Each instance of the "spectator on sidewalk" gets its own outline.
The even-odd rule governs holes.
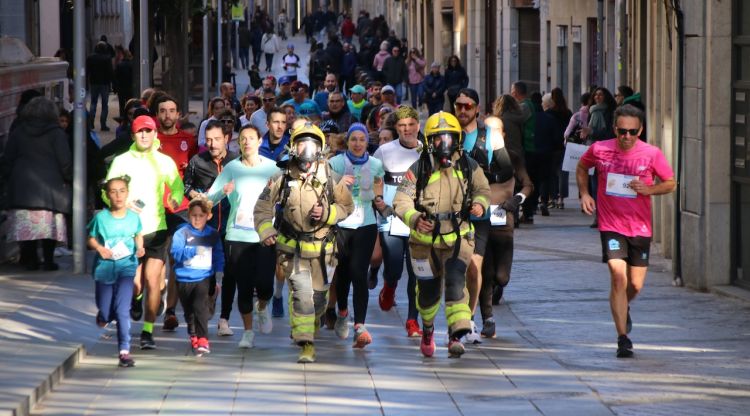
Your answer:
[[[388,51],[389,49],[389,45],[387,41],[382,41],[380,44],[379,51],[374,57],[372,63],[372,67],[376,79],[382,82],[384,80],[383,76],[382,71],[383,66],[387,58],[391,55]]]
[[[114,73],[112,61],[114,56],[109,54],[106,43],[100,41],[95,47],[93,54],[88,56],[86,63],[87,83],[90,91],[89,126],[93,129],[97,106],[97,102],[101,100],[100,125],[101,131],[107,131],[111,130],[107,127],[108,107],[108,103],[109,95],[114,78]]]
[[[125,107],[128,100],[135,97],[133,90],[133,75],[132,54],[127,50],[118,45],[118,50],[122,54],[122,58],[116,66],[113,76],[113,87],[118,96],[118,100],[120,117],[123,118],[126,116],[125,111]]]
[[[280,50],[279,40],[278,36],[274,33],[272,27],[264,33],[262,40],[262,48],[265,55],[265,60],[266,64],[265,71],[270,72],[272,71],[274,55]]]
[[[241,69],[250,69],[249,58],[249,51],[251,44],[252,39],[252,35],[249,28],[243,23],[239,25],[238,33],[239,41],[239,57],[241,64]]]
[[[603,262],[607,263],[610,272],[611,288],[609,299],[613,319],[618,337],[617,358],[633,357],[633,345],[628,336],[632,328],[630,305],[642,289],[645,281],[649,260],[652,229],[651,195],[663,195],[673,192],[676,187],[675,175],[661,150],[638,139],[645,116],[641,110],[631,105],[626,105],[617,109],[613,115],[615,139],[594,142],[580,159],[575,173],[581,197],[581,205],[584,212],[590,215],[597,211]],[[588,169],[596,167],[599,184],[597,188],[598,197],[595,201],[590,194]]]
[[[412,107],[419,110],[423,102],[422,103],[423,88],[425,61],[420,52],[415,48],[413,48],[406,59],[406,63],[408,70],[408,75],[409,93],[411,100]]]
[[[445,81],[447,96],[448,94],[449,105],[452,111],[458,93],[462,88],[466,88],[470,82],[466,71],[462,65],[459,58],[455,55],[449,57],[447,66],[445,72]]]
[[[429,116],[442,110],[444,106],[446,85],[444,76],[440,72],[440,64],[434,61],[431,65],[431,69],[429,74],[425,78],[423,85],[424,102],[427,104]]]
[[[21,253],[20,263],[28,270],[37,270],[40,266],[37,250],[38,243],[42,244],[43,258],[42,269],[50,271],[57,270],[58,266],[54,261],[54,249],[58,242],[65,244],[67,240],[65,216],[70,214],[72,193],[73,161],[66,134],[60,127],[58,118],[59,112],[54,102],[45,97],[35,97],[24,105],[15,128],[11,131],[0,162],[0,176],[7,187],[7,203],[9,222],[8,241],[19,242]]]
[[[393,86],[395,90],[396,99],[396,103],[400,104],[403,97],[403,84],[408,78],[408,71],[406,63],[400,52],[400,47],[393,47],[391,50],[391,56],[386,59],[382,69],[383,76],[386,84]]]
[[[263,50],[262,45],[262,41],[264,35],[260,25],[256,24],[251,24],[251,45],[253,56],[253,64],[259,67],[261,63],[261,58]]]

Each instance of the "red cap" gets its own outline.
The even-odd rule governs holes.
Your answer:
[[[141,115],[136,118],[133,122],[132,127],[132,132],[135,133],[143,129],[148,129],[155,130],[157,129],[156,124],[151,116],[145,115]]]

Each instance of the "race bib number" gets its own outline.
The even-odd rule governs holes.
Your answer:
[[[633,180],[638,178],[637,176],[620,174],[610,172],[607,176],[606,187],[606,195],[629,198],[637,198],[637,193],[630,187],[629,183]]]
[[[410,230],[408,226],[401,220],[395,216],[391,216],[391,222],[390,235],[396,236],[407,237],[410,235]]]
[[[417,279],[421,279],[423,280],[428,279],[432,279],[433,277],[432,271],[429,263],[428,259],[413,259],[412,257],[411,262],[413,271]]]
[[[206,246],[196,246],[196,255],[189,260],[185,261],[185,265],[193,269],[208,270],[212,270],[212,247]]]
[[[352,213],[345,219],[338,224],[340,226],[346,228],[357,228],[361,226],[364,222],[365,218],[365,211],[361,201],[355,201],[355,207]]]
[[[119,241],[115,246],[110,248],[112,255],[112,260],[118,260],[132,255],[132,253],[123,241]]]
[[[490,221],[492,226],[505,226],[507,223],[507,215],[506,210],[502,208],[498,205],[490,205]]]
[[[257,199],[255,198],[249,197],[241,199],[239,206],[236,213],[234,227],[238,229],[253,231],[255,230],[254,219],[254,209]]]

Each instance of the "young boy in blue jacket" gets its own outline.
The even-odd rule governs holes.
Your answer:
[[[223,274],[224,262],[223,245],[219,234],[214,228],[207,226],[207,222],[211,217],[211,202],[204,198],[200,197],[192,200],[189,204],[188,214],[189,222],[178,228],[172,239],[171,253],[175,261],[174,267],[179,298],[183,308],[192,347],[196,355],[211,353],[207,338],[208,332],[208,321],[210,317],[209,302],[210,293],[214,291],[215,274]]]

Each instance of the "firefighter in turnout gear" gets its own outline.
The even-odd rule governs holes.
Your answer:
[[[417,277],[417,306],[423,321],[423,331],[421,350],[424,356],[431,357],[435,350],[433,323],[441,302],[441,291],[445,288],[445,307],[449,336],[449,352],[451,357],[459,357],[465,352],[460,338],[471,330],[468,292],[466,288],[466,271],[474,249],[474,232],[469,218],[470,214],[480,218],[489,207],[490,187],[481,167],[462,151],[462,131],[457,119],[451,113],[439,112],[428,118],[424,127],[425,141],[420,157],[407,171],[393,201],[393,207],[396,213],[411,229],[409,243],[412,267]]]
[[[315,361],[314,336],[326,306],[329,283],[336,265],[334,225],[348,217],[352,213],[354,206],[351,194],[346,184],[329,169],[325,159],[325,136],[318,127],[309,122],[292,131],[288,163],[284,172],[272,178],[259,197],[254,210],[254,221],[261,240],[266,245],[276,244],[279,265],[283,270],[289,286],[289,304],[292,338],[302,348],[298,362],[307,363]]]

